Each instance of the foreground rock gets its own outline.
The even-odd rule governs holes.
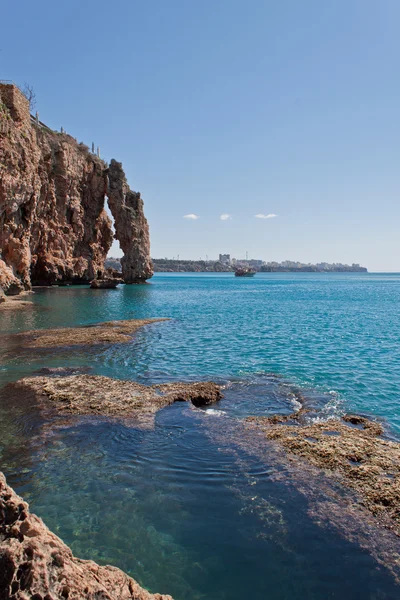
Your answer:
[[[268,439],[277,443],[288,452],[296,455],[340,480],[342,484],[351,488],[357,492],[363,505],[376,517],[378,522],[400,536],[400,444],[381,437],[383,429],[379,423],[357,415],[346,415],[341,419],[332,419],[321,422],[308,423],[303,418],[306,411],[302,410],[289,416],[257,417],[249,417],[246,421],[249,426],[263,431]]]
[[[25,378],[13,384],[13,388],[30,392],[34,392],[39,403],[51,408],[61,415],[97,415],[129,417],[142,420],[152,416],[161,408],[177,401],[189,401],[196,407],[212,404],[221,398],[220,386],[212,382],[180,383],[172,383],[150,386],[146,386],[130,381],[123,381],[101,376],[80,374],[63,377],[35,377]]]
[[[59,133],[31,119],[28,100],[14,84],[0,83],[0,285],[8,296],[33,285],[49,285],[67,281],[75,283],[88,283],[92,280],[103,277],[105,260],[113,240],[112,223],[105,210],[105,197],[110,196],[109,205],[116,224],[116,235],[125,253],[125,271],[130,280],[145,281],[152,273],[149,249],[149,233],[140,195],[130,191],[120,164],[118,169],[110,168],[110,190],[107,164],[86,147],[64,132]]]
[[[4,475],[0,472],[0,598],[4,600],[81,600],[172,600],[171,596],[150,593],[140,587],[138,583],[117,568],[110,566],[100,566],[94,562],[75,558],[69,548],[55,535],[48,529],[41,519],[29,512],[29,506],[6,483]]]
[[[67,346],[124,343],[131,341],[133,333],[143,326],[167,320],[168,319],[138,319],[134,320],[129,320],[105,322],[89,326],[31,331],[25,332],[16,335],[12,338],[22,343],[27,348],[53,348]]]

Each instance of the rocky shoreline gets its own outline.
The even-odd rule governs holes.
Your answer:
[[[41,519],[29,512],[29,506],[6,483],[4,475],[0,472],[0,598],[7,600],[55,600],[59,598],[97,600],[172,600],[171,596],[148,593],[134,580],[117,568],[75,558],[69,548],[47,528]],[[54,416],[94,416],[133,419],[136,426],[153,426],[155,413],[160,409],[177,401],[190,402],[196,407],[211,404],[221,398],[220,387],[213,382],[175,383],[146,386],[130,381],[121,381],[106,377],[89,375],[81,372],[71,374],[67,369],[58,368],[53,371],[49,368],[50,375],[25,378],[5,388],[5,394],[17,392],[20,399],[25,394],[41,408]],[[86,345],[110,343],[127,343],[138,328],[157,321],[151,319],[101,323],[94,326],[30,332],[13,336],[31,348],[50,348],[66,345]],[[57,426],[57,422],[51,419],[52,426]]]
[[[152,594],[144,589],[133,579],[116,567],[99,565],[92,561],[84,560],[74,557],[70,549],[54,534],[46,526],[41,519],[29,511],[29,505],[20,498],[6,482],[4,475],[0,472],[0,597],[4,600],[54,600],[58,599],[81,600],[172,600],[170,595]]]
[[[291,414],[239,419],[229,435],[230,441],[251,452],[258,451],[271,461],[274,454],[282,453],[285,461],[292,462],[296,473],[314,471],[322,489],[326,478],[338,488],[347,488],[356,499],[353,505],[349,499],[342,513],[339,509],[335,524],[341,528],[343,519],[351,519],[359,525],[362,514],[369,514],[366,529],[380,531],[396,540],[400,535],[400,444],[385,438],[382,425],[378,422],[359,415],[347,415],[322,421],[314,411],[306,406],[299,394],[300,410]],[[29,507],[6,484],[4,476],[0,474],[0,597],[11,600],[96,599],[170,600],[170,596],[152,595],[116,567],[100,567],[95,562],[78,560],[64,543],[48,530],[39,518],[29,513]],[[131,420],[136,428],[153,428],[156,411],[175,402],[189,402],[195,407],[206,406],[222,399],[222,387],[213,382],[169,383],[147,386],[135,382],[88,374],[83,366],[73,369],[44,369],[36,376],[26,377],[4,388],[6,394],[33,402],[44,415],[47,429],[70,424],[70,420],[82,417]],[[128,343],[139,328],[166,319],[144,319],[106,322],[83,327],[30,331],[12,336],[17,343],[28,350],[120,343]],[[374,557],[398,578],[393,541],[382,536],[385,559],[378,548],[370,550]],[[340,491],[329,509],[332,515],[340,503]],[[309,510],[317,512],[324,503],[315,501]],[[305,482],[300,482],[300,489],[306,490]],[[350,531],[354,525],[344,525]]]
[[[334,418],[322,421],[311,421],[306,418],[307,410],[303,408],[290,415],[275,415],[271,417],[248,417],[245,424],[251,429],[261,431],[267,440],[281,447],[289,456],[293,454],[337,480],[342,485],[356,492],[362,505],[374,515],[377,524],[386,528],[400,537],[400,443],[383,438],[384,429],[380,423],[359,415],[347,414],[340,418]]]
[[[0,286],[7,295],[14,295],[35,285],[50,285],[62,283],[89,283],[93,280],[100,280],[107,276],[104,263],[114,238],[118,239],[124,255],[121,262],[124,283],[143,283],[153,275],[150,248],[149,230],[140,193],[130,189],[121,163],[113,159],[108,164],[85,145],[63,131],[57,132],[31,117],[28,99],[14,83],[0,82]],[[114,227],[105,209],[106,202],[114,219]]]
[[[155,413],[162,408],[176,402],[189,402],[196,407],[205,406],[216,402],[222,398],[220,386],[212,382],[183,383],[179,382],[148,386],[131,381],[119,380],[106,377],[82,374],[64,376],[36,377],[25,378],[9,386],[10,390],[19,392],[22,397],[24,393],[34,397],[38,406],[51,411],[58,416],[97,416],[135,419],[140,424],[149,426],[153,425]]]

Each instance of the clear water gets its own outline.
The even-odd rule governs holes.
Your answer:
[[[34,299],[37,310],[0,314],[1,332],[92,323],[103,320],[149,317],[168,317],[172,320],[141,329],[129,344],[99,349],[65,349],[48,352],[16,352],[3,337],[0,382],[1,386],[46,366],[86,366],[94,373],[149,383],[172,380],[214,379],[226,385],[224,400],[210,411],[196,411],[181,403],[158,412],[154,431],[141,431],[127,424],[104,420],[79,419],[56,426],[44,423],[29,399],[10,397],[9,388],[0,389],[0,435],[1,467],[11,484],[31,503],[31,507],[79,556],[122,567],[149,589],[172,594],[177,599],[308,599],[397,598],[400,592],[393,578],[368,552],[334,528],[310,518],[308,500],[296,488],[273,476],[275,466],[238,446],[233,435],[215,436],[215,423],[221,431],[243,415],[292,411],[295,399],[292,390],[301,389],[311,403],[328,415],[343,410],[359,411],[384,419],[394,436],[400,431],[399,401],[400,377],[400,276],[359,274],[265,274],[242,280],[227,274],[156,275],[149,285],[95,291],[82,287],[37,290]]]

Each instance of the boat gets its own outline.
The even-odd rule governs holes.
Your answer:
[[[238,277],[253,277],[256,273],[256,271],[248,267],[242,267],[235,269],[235,276]]]

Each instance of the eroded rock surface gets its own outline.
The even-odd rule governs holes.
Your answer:
[[[0,285],[8,296],[35,285],[46,285],[64,281],[86,283],[103,276],[105,259],[113,241],[111,221],[104,208],[108,184],[108,165],[69,135],[56,132],[31,120],[28,102],[16,86],[0,84]],[[143,204],[140,195],[130,191],[121,167],[116,175],[115,167],[111,169],[112,188],[110,205],[116,221],[117,235],[126,254],[126,272],[129,282],[133,279],[143,281],[153,274],[150,268],[148,227],[143,212]],[[121,190],[121,195],[116,194],[115,187]]]
[[[23,284],[14,274],[12,269],[2,260],[0,260],[0,285],[1,295],[5,294],[10,296],[17,295],[24,290]]]
[[[81,327],[62,328],[38,330],[25,332],[11,336],[13,339],[23,344],[26,349],[33,348],[56,348],[66,346],[124,343],[131,341],[133,333],[143,326],[168,320],[160,318],[158,319],[137,319],[105,322]]]
[[[308,422],[303,419],[304,411],[289,416],[257,417],[249,417],[246,421],[249,426],[264,432],[267,439],[277,443],[288,452],[294,454],[335,477],[343,484],[356,491],[362,503],[377,519],[384,526],[400,536],[400,444],[382,437],[383,429],[380,423],[358,415],[345,415],[341,418],[317,422]]]
[[[110,566],[100,566],[93,561],[83,560],[74,557],[70,549],[55,535],[49,530],[40,518],[30,513],[28,504],[21,499],[6,483],[4,475],[0,472],[0,599],[5,600],[89,600],[172,600],[171,596],[150,593],[145,590],[134,580],[117,568]]]
[[[150,241],[148,224],[143,212],[143,201],[139,193],[131,191],[127,182],[121,163],[111,159],[108,174],[109,179],[108,192],[108,203],[114,218],[116,235],[124,255],[121,260],[123,280],[127,283],[142,283],[153,275],[153,268],[150,256]]]
[[[212,382],[181,383],[181,382],[147,386],[131,381],[118,380],[102,376],[80,374],[62,377],[31,377],[22,379],[13,385],[14,389],[24,390],[35,393],[39,404],[43,403],[61,415],[97,415],[129,417],[146,420],[161,408],[177,401],[190,401],[196,407],[208,405],[217,401],[222,397],[220,387]]]

